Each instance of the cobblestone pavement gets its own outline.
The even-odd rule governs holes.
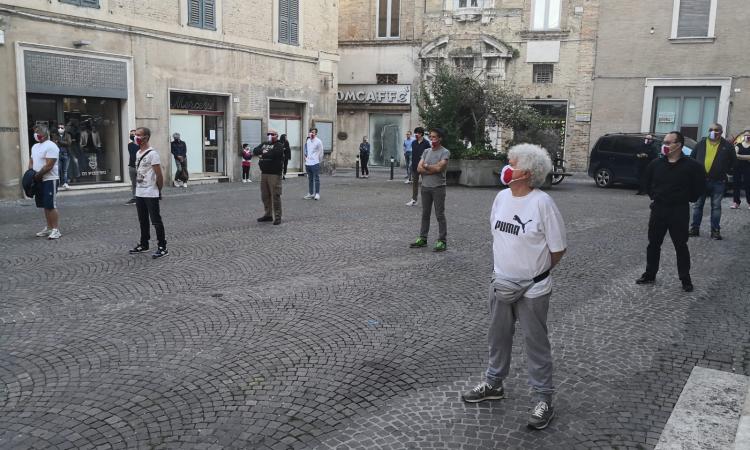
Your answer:
[[[448,251],[441,254],[407,248],[418,230],[420,209],[405,207],[411,187],[375,171],[369,180],[355,179],[350,173],[323,178],[321,201],[303,200],[306,179],[287,180],[284,185],[284,215],[281,227],[255,222],[262,212],[257,183],[196,186],[186,192],[168,187],[162,205],[171,255],[160,260],[126,254],[138,239],[135,208],[123,205],[126,192],[61,194],[62,240],[50,241],[32,237],[43,225],[40,212],[26,202],[0,204],[0,448],[8,448],[522,448],[653,448],[694,365],[750,375],[748,255],[750,248],[750,211],[724,209],[723,242],[701,237],[690,242],[696,291],[686,296],[680,289],[671,243],[665,243],[662,270],[655,286],[643,287],[633,284],[644,268],[648,200],[625,189],[598,189],[582,175],[569,179],[551,191],[568,225],[569,252],[553,275],[554,285],[549,324],[554,351],[557,419],[543,432],[524,428],[530,407],[522,342],[515,343],[507,400],[465,406],[458,395],[481,380],[486,360],[486,285],[492,265],[488,215],[495,189],[448,188]]]

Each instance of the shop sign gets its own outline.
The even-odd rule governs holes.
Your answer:
[[[337,100],[340,103],[355,104],[385,104],[408,105],[411,103],[411,85],[339,85],[339,90],[337,94]]]
[[[588,112],[577,111],[575,115],[575,121],[578,122],[591,122],[591,114],[592,113]]]
[[[187,110],[217,111],[217,101],[215,96],[202,95],[198,94],[176,93],[170,93],[170,109]]]
[[[657,123],[674,123],[675,121],[675,113],[673,112],[659,112],[657,118]]]

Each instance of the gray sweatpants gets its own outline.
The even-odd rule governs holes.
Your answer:
[[[523,297],[512,303],[503,302],[495,296],[494,287],[491,282],[489,292],[490,327],[488,333],[489,361],[486,377],[488,383],[497,386],[508,376],[511,358],[512,347],[516,318],[523,331],[528,364],[528,382],[532,389],[534,401],[544,400],[551,404],[554,392],[553,379],[553,366],[550,343],[548,338],[547,317],[550,294],[534,298]]]
[[[426,239],[429,232],[432,206],[434,205],[435,213],[439,229],[439,233],[438,240],[446,241],[447,231],[447,225],[445,215],[446,186],[434,187],[426,187],[423,185],[421,190],[422,194],[422,216],[420,232],[420,237]]]

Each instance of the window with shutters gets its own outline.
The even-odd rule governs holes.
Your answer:
[[[714,27],[716,12],[716,0],[674,0],[672,29],[671,38],[710,38],[714,37]]]
[[[532,4],[531,19],[531,29],[537,31],[552,30],[556,30],[560,29],[561,9],[561,0],[533,0]]]
[[[100,8],[99,0],[59,0],[60,3],[69,4],[84,7],[96,8]]]
[[[279,0],[278,42],[291,45],[299,45],[299,0]]]
[[[553,83],[553,64],[533,64],[533,83],[544,84]]]
[[[400,14],[400,0],[377,0],[377,38],[399,38]]]
[[[194,27],[212,30],[216,30],[216,4],[215,0],[187,0],[188,4],[188,25]]]

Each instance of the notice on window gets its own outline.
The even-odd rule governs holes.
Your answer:
[[[210,130],[209,131],[209,139],[212,140],[216,140],[216,130],[212,130],[214,129]]]

